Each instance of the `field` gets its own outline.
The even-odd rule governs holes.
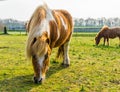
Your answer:
[[[74,33],[74,34],[71,40],[69,53],[70,55],[71,63],[70,67],[66,68],[62,67],[61,64],[62,59],[58,60],[55,61],[55,58],[57,49],[53,49],[51,57],[50,63],[51,62],[49,71],[47,73],[45,82],[42,85],[38,84],[34,84],[32,80],[33,74],[33,70],[31,62],[26,60],[25,55],[25,45],[27,37],[27,36],[23,34],[19,35],[15,34],[5,35],[0,35],[0,92],[120,92],[120,48],[118,45],[119,41],[118,38],[110,40],[110,46],[102,46],[102,40],[99,46],[95,46],[94,43],[94,37],[97,33]]]

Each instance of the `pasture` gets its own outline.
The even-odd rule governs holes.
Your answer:
[[[53,49],[50,61],[50,68],[48,72],[47,71],[46,79],[42,85],[38,84],[34,84],[32,80],[33,74],[32,62],[26,60],[25,55],[25,45],[27,37],[26,35],[22,34],[20,35],[16,34],[4,35],[0,35],[0,92],[120,92],[120,48],[118,45],[118,41],[120,40],[116,39],[118,38],[110,40],[110,46],[102,46],[103,41],[101,41],[99,46],[95,46],[94,39],[96,33],[74,33],[72,38],[71,40],[69,53],[70,57],[71,63],[70,67],[66,68],[61,66],[61,59],[59,60],[55,60],[56,54],[57,49]]]

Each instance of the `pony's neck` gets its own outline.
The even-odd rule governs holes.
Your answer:
[[[99,40],[104,36],[100,33],[99,33],[97,37],[98,37]]]

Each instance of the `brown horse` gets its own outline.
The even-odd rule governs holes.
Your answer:
[[[98,45],[102,37],[103,39],[104,37],[104,42],[103,44],[104,46],[107,39],[107,44],[109,47],[109,38],[113,38],[111,39],[118,37],[119,37],[119,47],[120,45],[120,27],[109,28],[108,26],[103,26],[103,27],[97,35],[96,34],[95,41],[96,43],[94,44]]]
[[[71,15],[65,10],[53,10],[49,9],[47,5],[42,5],[38,7],[33,14],[27,26],[28,27],[27,29],[29,33],[28,32],[28,37],[26,49],[26,53],[28,58],[32,60],[33,67],[34,71],[34,82],[37,83],[42,83],[42,82],[45,78],[46,71],[48,70],[50,61],[50,55],[53,48],[58,47],[59,47],[57,57],[58,57],[61,55],[63,58],[63,65],[68,66],[70,65],[69,55],[68,54],[68,50],[69,44],[73,29],[73,23]]]

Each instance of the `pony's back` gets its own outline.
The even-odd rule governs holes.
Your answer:
[[[109,37],[111,38],[120,37],[120,27],[112,27],[114,28],[110,28],[109,31]]]

